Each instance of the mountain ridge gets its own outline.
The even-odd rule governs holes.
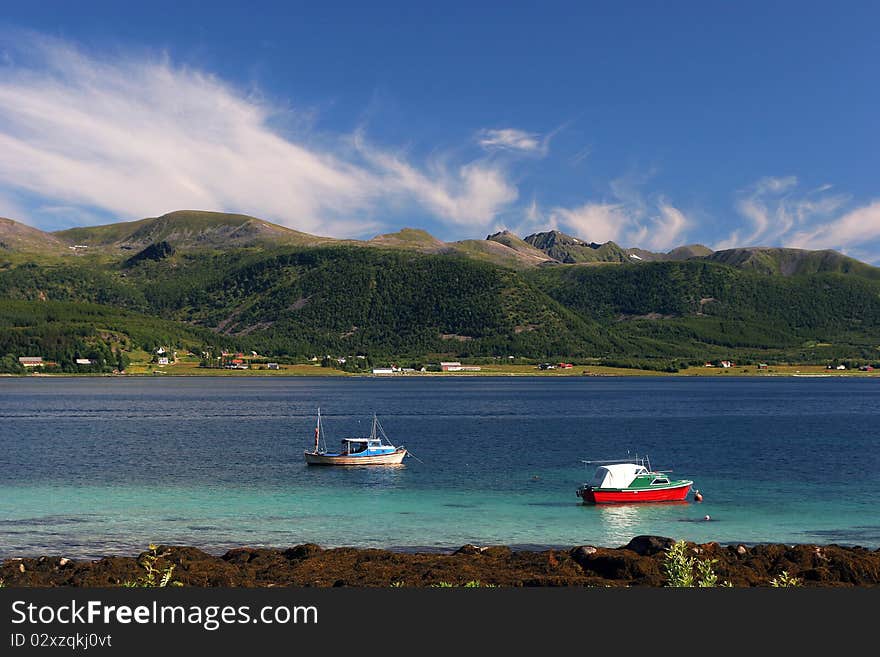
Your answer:
[[[221,251],[240,248],[308,247],[342,245],[405,250],[465,257],[516,269],[525,269],[553,265],[613,265],[705,259],[739,269],[781,276],[794,276],[827,272],[850,274],[880,279],[880,269],[833,250],[807,250],[782,247],[743,247],[714,251],[700,244],[683,245],[664,253],[633,247],[625,249],[613,242],[599,243],[587,241],[555,229],[531,234],[523,238],[506,230],[487,235],[485,239],[444,242],[422,229],[408,228],[375,236],[368,240],[337,239],[300,232],[250,215],[192,210],[178,210],[160,216],[131,221],[45,232],[8,218],[0,218],[0,252],[58,256],[68,254],[97,253],[126,258],[156,243],[167,242],[177,252],[204,249]]]

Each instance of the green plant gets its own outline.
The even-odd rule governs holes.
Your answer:
[[[447,582],[441,582],[430,585],[435,588],[454,588],[458,587],[467,588],[493,588],[497,586],[493,584],[484,584],[477,580],[472,580],[462,584],[455,584]]]
[[[707,559],[701,560],[688,554],[687,542],[682,539],[676,542],[668,549],[664,562],[664,569],[667,579],[666,587],[702,588],[725,587],[733,586],[728,582],[719,583],[718,576],[713,569],[718,559]]]
[[[158,555],[158,545],[150,544],[147,552],[142,555],[138,563],[146,572],[135,580],[126,580],[121,586],[129,588],[143,588],[178,586],[183,586],[183,582],[172,580],[172,576],[176,565],[171,564],[164,568],[161,568],[156,564],[162,555]]]
[[[800,579],[790,574],[786,571],[782,571],[780,575],[770,580],[771,587],[780,588],[795,587],[799,587],[803,584]]]

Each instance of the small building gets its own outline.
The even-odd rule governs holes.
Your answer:
[[[91,359],[83,358],[78,358],[74,360],[77,365],[83,365],[87,366],[96,364],[95,363],[95,361]]]
[[[396,371],[392,368],[373,368],[372,371],[373,374],[385,375],[389,375],[394,373]]]
[[[462,370],[462,364],[459,362],[440,362],[441,371],[445,372],[460,371]]]
[[[841,364],[836,367],[837,370],[845,370],[847,369],[845,365],[843,364]]]
[[[573,368],[573,364],[569,363],[558,363],[558,367],[561,369],[571,369]]]
[[[481,367],[479,366],[461,366],[459,370],[459,371],[474,372],[481,371]]]
[[[44,365],[42,357],[19,357],[19,362],[22,366],[27,367],[40,367]]]
[[[759,370],[767,370],[768,368],[768,364],[764,363],[759,363],[757,367],[758,367]]]
[[[279,370],[279,364],[274,362],[272,362],[267,364],[267,368],[271,370]]]
[[[159,365],[168,365],[169,363],[169,358],[166,356],[160,356],[157,361]]]
[[[167,351],[163,346],[162,348],[161,346],[157,348],[155,352],[157,355],[161,355],[167,353]]]
[[[728,368],[735,367],[735,363],[731,361],[724,360],[720,363],[722,368]]]

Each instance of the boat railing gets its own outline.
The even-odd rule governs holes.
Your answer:
[[[603,465],[619,463],[634,463],[646,468],[649,471],[653,471],[651,465],[649,457],[635,455],[623,458],[607,459],[600,459],[580,460],[586,465]]]

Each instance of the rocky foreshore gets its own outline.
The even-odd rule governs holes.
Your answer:
[[[342,548],[324,549],[311,543],[286,549],[237,548],[220,555],[211,555],[193,547],[163,546],[135,557],[111,556],[96,560],[73,560],[58,556],[4,560],[0,565],[0,581],[7,587],[95,587],[120,586],[144,581],[147,563],[151,561],[159,580],[172,564],[170,583],[201,587],[344,587],[422,587],[476,583],[510,587],[533,586],[637,586],[658,587],[665,586],[664,559],[673,539],[641,535],[618,549],[584,545],[565,550],[518,551],[505,547],[482,547],[467,545],[451,553],[410,553],[373,549]],[[728,582],[736,587],[763,587],[785,572],[806,587],[877,586],[880,582],[880,550],[830,545],[790,545],[774,544],[721,546],[717,543],[688,544],[689,553],[699,560],[711,559],[719,582]]]

